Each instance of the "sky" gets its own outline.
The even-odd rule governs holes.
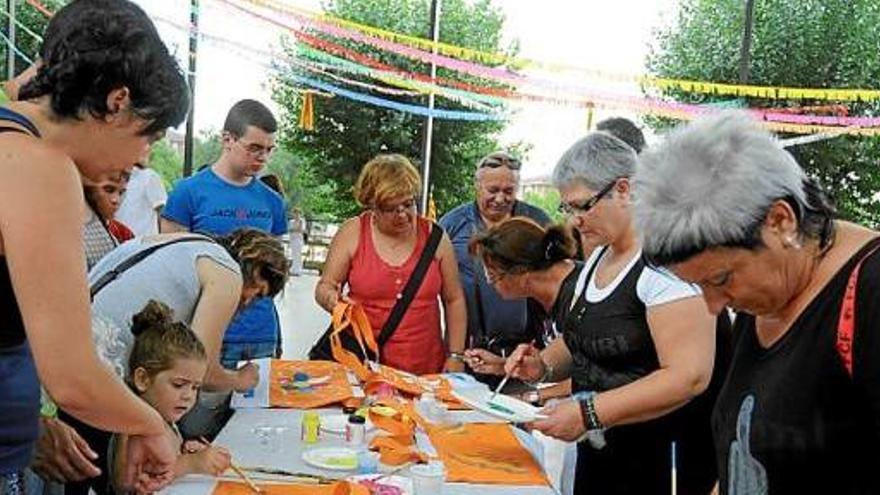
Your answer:
[[[642,74],[654,29],[674,20],[676,0],[494,0],[494,4],[502,9],[506,17],[503,34],[506,41],[519,40],[520,57],[620,73]],[[252,56],[213,41],[201,41],[199,47],[194,122],[196,130],[219,129],[230,106],[242,98],[254,98],[279,111],[272,100],[266,57]],[[502,146],[522,142],[531,146],[522,171],[524,179],[547,177],[560,154],[587,131],[587,110],[540,104],[518,104],[511,106],[512,115],[509,125],[500,136]],[[278,53],[279,40],[286,32],[283,28],[252,17],[229,6],[222,0],[200,0],[200,29],[207,35],[221,36],[251,47]],[[163,37],[181,61],[185,61],[188,47],[188,34],[181,28],[189,24],[189,2],[184,0],[135,0],[154,18]],[[635,114],[626,111],[596,110],[593,123],[612,114],[637,119]],[[289,4],[316,10],[320,8],[318,0],[282,0]],[[442,107],[444,100],[440,97],[437,108]]]

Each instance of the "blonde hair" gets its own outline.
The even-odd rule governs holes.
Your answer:
[[[420,191],[420,177],[418,171],[406,157],[398,154],[382,154],[373,158],[363,168],[354,187],[354,198],[361,207],[370,208],[394,199],[417,196]]]

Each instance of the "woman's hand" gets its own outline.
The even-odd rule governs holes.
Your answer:
[[[580,404],[574,400],[565,400],[547,406],[538,413],[548,417],[544,419],[537,420],[527,425],[531,429],[537,430],[548,436],[561,440],[570,442],[578,440],[586,431]]]
[[[446,360],[443,371],[445,373],[465,372],[464,363],[457,357],[450,357]]]
[[[520,344],[507,359],[504,365],[504,374],[510,373],[512,377],[531,383],[537,382],[543,378],[546,370],[546,366],[541,358],[540,350],[536,348],[531,344]]]
[[[256,363],[249,362],[237,370],[236,383],[234,388],[236,392],[243,393],[248,391],[256,387],[259,381],[259,367]]]
[[[42,429],[37,443],[35,456],[33,461],[32,468],[43,477],[56,482],[63,483],[82,480],[99,476],[102,471],[93,463],[99,456],[89,446],[85,440],[71,427],[57,418],[42,418],[41,423]]]
[[[490,375],[504,375],[505,371],[504,366],[506,361],[504,358],[484,349],[469,349],[464,352],[465,363],[473,370],[478,373]]]

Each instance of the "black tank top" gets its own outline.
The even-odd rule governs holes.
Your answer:
[[[12,285],[10,276],[5,256],[0,255],[0,348],[7,348],[22,344],[25,339],[24,326]],[[11,132],[30,134],[36,137],[40,137],[40,133],[31,121],[22,115],[5,108],[0,107],[0,133]],[[17,124],[25,129],[8,125],[6,123]]]

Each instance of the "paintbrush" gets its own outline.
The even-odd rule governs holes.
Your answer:
[[[230,457],[230,467],[247,485],[254,493],[264,493],[264,491],[257,486],[247,475],[244,471],[232,462]],[[199,437],[199,441],[203,443],[206,446],[210,446],[212,445],[204,436]]]
[[[264,491],[260,488],[248,477],[246,473],[233,463],[230,463],[230,467],[247,485],[254,493],[264,493]]]

